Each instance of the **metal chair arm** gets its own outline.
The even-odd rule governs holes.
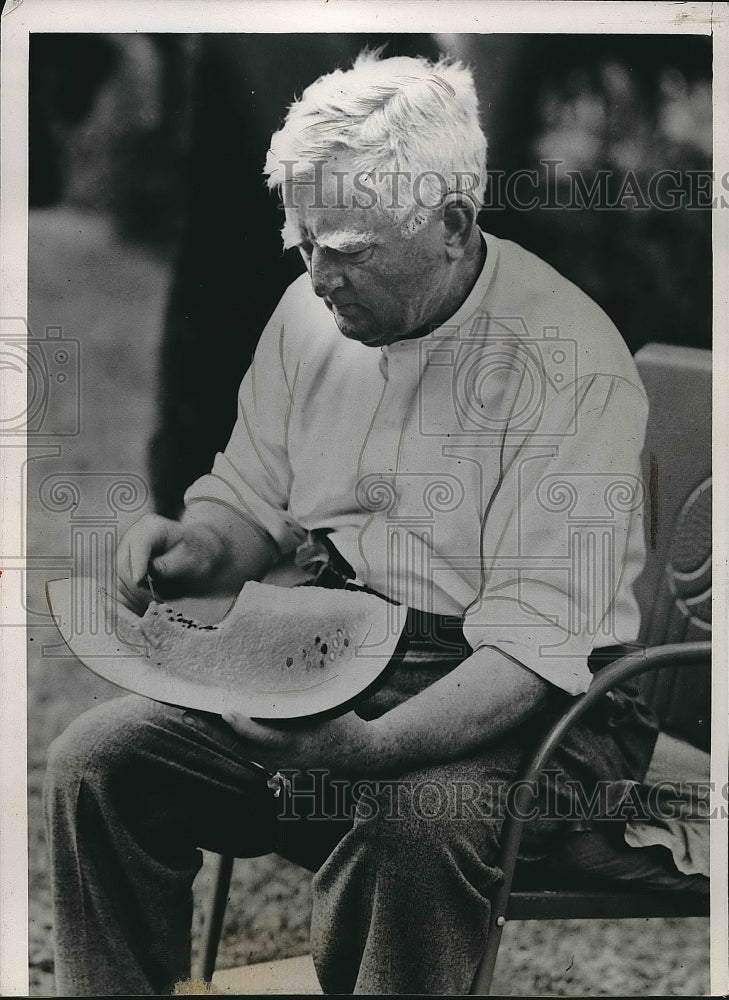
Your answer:
[[[703,662],[710,662],[711,642],[666,645],[636,651],[620,658],[602,669],[595,676],[587,692],[577,697],[541,742],[522,774],[514,798],[514,807],[505,820],[502,835],[502,868],[510,886],[516,864],[525,819],[534,794],[534,784],[569,729],[602,697],[621,683],[647,672],[678,666],[695,666]]]
[[[636,651],[620,658],[602,669],[595,675],[588,691],[577,697],[540,743],[521,775],[512,800],[512,807],[505,818],[502,830],[500,866],[504,874],[504,879],[493,902],[489,933],[499,935],[504,922],[513,881],[523,831],[536,790],[536,782],[567,732],[602,697],[618,685],[643,673],[678,666],[694,666],[711,662],[711,642],[702,642],[666,645]],[[487,993],[496,957],[496,948],[489,948],[475,977],[471,993],[477,995]]]
[[[711,653],[711,642],[705,642],[664,645],[636,651],[621,657],[599,671],[595,676],[587,692],[577,698],[544,739],[534,754],[521,778],[526,781],[533,780],[544,768],[567,731],[604,695],[620,684],[641,674],[676,666],[696,666],[702,663],[710,663]]]

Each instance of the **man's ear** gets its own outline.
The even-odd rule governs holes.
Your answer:
[[[451,260],[456,260],[463,256],[469,244],[476,223],[477,213],[477,208],[473,200],[465,194],[455,192],[447,194],[440,207],[444,228],[444,244],[448,255]]]

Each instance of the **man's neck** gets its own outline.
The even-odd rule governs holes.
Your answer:
[[[468,298],[481,275],[487,256],[487,247],[479,228],[474,227],[467,251],[460,262],[456,281],[453,286],[451,293],[444,301],[437,313],[427,322],[400,339],[416,339],[427,335],[444,323],[453,316]]]

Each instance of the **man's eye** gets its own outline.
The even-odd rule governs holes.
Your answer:
[[[341,252],[340,255],[347,263],[356,264],[362,263],[370,259],[374,251],[374,246],[370,246],[357,251],[345,252]]]
[[[349,252],[326,247],[321,247],[321,253],[327,258],[340,261],[344,263],[356,265],[367,261],[372,255],[374,251],[374,245],[360,250],[354,250]],[[314,247],[312,243],[308,241],[303,241],[296,246],[306,261],[312,259]]]

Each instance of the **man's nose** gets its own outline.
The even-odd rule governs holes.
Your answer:
[[[325,248],[314,247],[311,257],[310,266],[310,275],[314,292],[319,297],[328,297],[338,288],[344,285],[344,277],[341,263],[336,261],[335,255]]]

